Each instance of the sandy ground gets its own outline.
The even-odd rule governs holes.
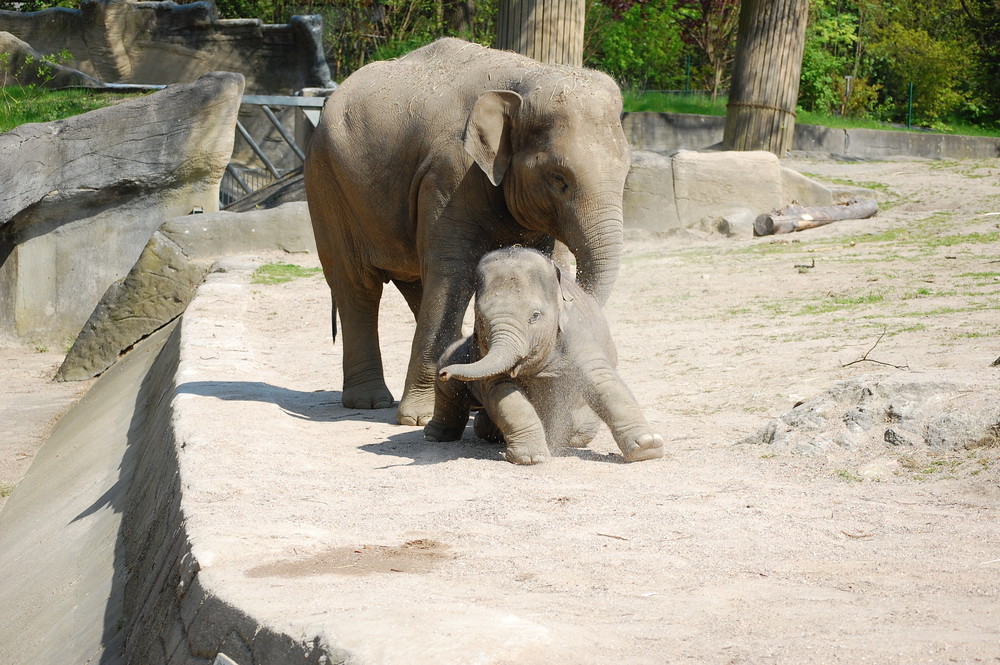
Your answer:
[[[393,411],[355,412],[339,406],[340,348],[330,344],[326,291],[319,276],[266,287],[221,277],[200,295],[190,318],[193,364],[179,375],[191,437],[181,467],[197,471],[185,495],[198,514],[190,526],[204,574],[258,609],[262,619],[302,633],[319,624],[332,640],[373,662],[626,663],[699,662],[1000,662],[1000,450],[993,448],[941,452],[873,446],[807,457],[736,442],[840,379],[871,373],[982,370],[1000,356],[1000,161],[959,162],[904,161],[851,163],[797,158],[785,164],[820,179],[874,186],[885,208],[879,216],[770,239],[630,238],[608,317],[619,346],[620,371],[669,445],[665,460],[625,465],[606,430],[585,450],[560,451],[544,465],[527,468],[501,462],[500,449],[469,436],[454,444],[425,444],[420,429],[392,425]],[[15,398],[0,405],[5,431],[0,448],[0,482],[16,483],[53,420],[80,387],[50,383],[58,358],[7,344],[0,373]],[[382,315],[382,346],[390,388],[400,395],[413,320],[398,294],[387,288]],[[315,256],[263,257],[315,267]]]

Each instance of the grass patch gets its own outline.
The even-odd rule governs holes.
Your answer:
[[[5,498],[10,496],[13,492],[16,487],[16,484],[10,483],[5,482],[0,484],[0,498]]]
[[[980,244],[997,242],[1000,238],[1000,231],[995,232],[962,234],[960,235],[949,235],[928,239],[931,244],[937,246],[953,246],[961,244]]]
[[[33,86],[9,86],[0,89],[0,132],[7,132],[22,124],[51,122],[115,104],[124,99],[141,96],[146,93],[110,93],[87,89],[46,90]]]
[[[300,266],[293,264],[277,263],[261,265],[254,272],[251,278],[251,284],[258,284],[271,285],[289,282],[296,279],[313,276],[321,272],[321,268],[309,268]]]
[[[800,310],[793,315],[797,316],[827,313],[856,306],[866,305],[880,303],[884,301],[884,295],[878,292],[873,291],[861,296],[830,295],[829,299],[817,304],[810,304],[806,305]]]

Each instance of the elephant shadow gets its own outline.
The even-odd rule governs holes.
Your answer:
[[[371,453],[411,460],[407,463],[391,464],[383,468],[402,466],[417,466],[443,463],[465,459],[474,459],[503,462],[504,445],[490,442],[476,437],[470,423],[461,439],[449,442],[429,442],[424,439],[422,427],[407,430],[390,436],[385,440],[360,446],[360,449]]]
[[[487,441],[476,436],[471,421],[460,440],[448,442],[429,442],[423,439],[423,429],[412,429],[392,435],[383,441],[362,445],[359,449],[376,454],[409,459],[410,463],[391,464],[381,468],[389,468],[399,466],[415,466],[444,463],[464,459],[474,459],[490,461],[506,464],[504,460],[504,444]],[[552,457],[575,457],[583,461],[608,463],[626,465],[624,458],[616,452],[603,453],[585,448],[562,447],[552,451]]]
[[[177,388],[178,394],[189,394],[215,398],[227,401],[261,402],[275,404],[291,417],[318,423],[351,420],[371,422],[391,422],[394,418],[394,409],[364,410],[344,408],[341,403],[341,392],[323,390],[308,392],[289,389],[262,382],[242,381],[194,381],[180,384]]]

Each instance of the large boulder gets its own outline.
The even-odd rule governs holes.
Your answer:
[[[109,287],[67,354],[55,378],[61,381],[82,380],[101,374],[141,340],[168,324],[183,313],[198,287],[217,259],[232,255],[274,250],[300,254],[316,250],[306,202],[292,202],[280,206],[241,213],[221,211],[208,214],[195,214],[168,220],[153,234],[136,263],[125,277]]]
[[[219,182],[232,153],[236,118],[243,90],[241,74],[212,73],[193,83],[170,86],[154,94],[52,123],[24,125],[0,136],[0,333],[38,340],[64,341],[77,335],[110,285],[130,271],[154,232],[166,220],[198,210],[217,211]]]
[[[928,450],[940,452],[979,447],[996,447],[1000,442],[1000,369],[986,368],[977,370],[917,372],[899,372],[888,375],[868,375],[842,381],[773,420],[741,443],[763,445],[773,449],[803,455],[834,455],[861,451],[866,452]]]
[[[102,84],[95,78],[72,68],[62,65],[52,58],[48,58],[34,49],[27,43],[8,32],[0,31],[0,86],[17,85],[39,85],[53,88],[80,87],[98,87]]]
[[[729,236],[753,237],[752,222],[758,215],[768,213],[793,203],[803,206],[829,206],[839,198],[830,188],[782,166],[774,154],[762,151],[706,151],[679,150],[671,155],[641,150],[633,152],[632,167],[626,181],[623,205],[626,228],[655,233],[675,233],[687,231],[720,231]]]

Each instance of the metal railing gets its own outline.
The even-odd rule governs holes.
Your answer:
[[[296,122],[300,116],[312,127],[316,125],[326,97],[258,95],[245,95],[242,100],[242,106],[258,106],[269,123],[277,132],[286,149],[280,160],[264,151],[260,139],[256,139],[242,121],[237,120],[236,129],[238,137],[242,139],[263,167],[229,163],[220,185],[220,207],[224,208],[269,185],[287,173],[301,166],[305,158],[305,141],[296,140],[295,128],[288,128],[273,108],[295,108],[302,113],[296,113]],[[296,165],[288,169],[275,162],[292,162]]]

